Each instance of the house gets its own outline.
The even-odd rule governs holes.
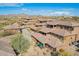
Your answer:
[[[35,32],[31,34],[34,39],[35,39],[36,43],[36,45],[38,45],[39,47],[43,46],[41,47],[45,47],[46,40],[48,40],[45,36],[39,33]]]
[[[18,32],[19,32],[20,28],[20,25],[18,23],[14,23],[14,24],[6,26],[5,28],[4,26],[4,31],[10,33],[14,34]]]
[[[58,23],[55,21],[51,21],[53,22],[47,22],[47,23],[46,27],[49,28],[55,28],[56,27]]]
[[[47,22],[47,25],[45,25],[49,28],[57,28],[64,29],[69,31],[73,31],[75,28],[79,28],[79,23],[75,22],[62,21],[56,20],[58,21],[55,20],[51,22]]]
[[[63,30],[59,29],[52,29],[50,33],[48,33],[55,37],[59,39],[60,41],[64,43],[69,44],[74,41],[76,41],[77,37],[76,39],[77,34],[75,33],[68,32],[67,30],[61,29]]]
[[[79,40],[76,38],[79,38],[79,23],[75,22],[62,21],[56,21],[58,22],[55,21],[51,21],[53,22],[48,22],[47,24],[47,28],[51,28],[52,29],[51,33],[53,33],[63,37],[64,36],[68,36],[66,37],[70,36],[69,37],[71,36],[74,37],[74,40]],[[72,39],[71,41],[73,41]]]
[[[46,46],[47,46],[52,49],[56,48],[58,51],[59,49],[63,44],[58,38],[53,36],[49,34],[48,35],[47,33],[46,38],[48,38],[46,41]]]
[[[78,37],[79,39],[79,23],[75,22],[62,21],[56,20],[58,21],[54,20],[51,22],[47,22],[46,29],[45,27],[41,27],[43,28],[38,31],[42,34],[49,35],[47,34],[52,34],[50,35],[54,36],[61,40],[61,42],[68,44],[69,44],[74,41],[79,40]]]
[[[51,49],[56,48],[58,50],[65,46],[66,44],[66,47],[70,46],[71,43],[77,40],[79,40],[79,23],[75,22],[62,21],[58,20],[50,20],[52,21],[42,20],[43,19],[39,20],[43,22],[37,23],[36,23],[34,27],[32,26],[31,28],[33,32],[34,30],[34,33],[32,34],[36,41],[44,44],[46,48],[46,46],[47,46],[51,48]],[[42,37],[44,37],[39,39],[39,36]],[[35,33],[37,34],[34,34]],[[42,39],[44,40],[41,40]]]
[[[46,34],[50,31],[45,31],[46,29],[42,29],[37,32],[34,32],[31,34],[34,39],[35,39],[37,43],[42,43],[43,45],[43,47],[50,47],[48,48],[52,50],[53,48],[57,48],[57,51],[61,45],[62,47],[62,42],[56,37],[55,37],[50,34]],[[45,34],[44,35],[44,33],[45,33]],[[44,30],[44,31],[43,31],[43,30]]]
[[[42,27],[46,26],[46,23],[35,23],[35,26],[38,27]]]
[[[44,35],[48,34],[51,30],[50,28],[42,27],[38,32]]]
[[[41,18],[37,20],[41,23],[46,23],[47,21],[48,20],[44,19]]]
[[[37,27],[33,25],[29,27],[32,31],[36,32],[40,30],[41,28],[42,27]]]

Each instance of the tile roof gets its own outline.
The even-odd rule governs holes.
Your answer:
[[[47,24],[52,25],[56,25],[60,22],[56,20],[52,20],[50,23],[48,20]]]
[[[59,47],[63,44],[60,42],[60,40],[55,37],[50,35],[51,34],[44,36],[46,35],[43,35],[39,33],[32,33],[32,36],[35,38],[37,38],[35,39],[42,43],[45,43],[51,46],[52,47]]]
[[[42,28],[38,30],[38,31],[46,33],[51,33],[56,34],[61,36],[65,36],[77,34],[76,32],[71,32],[64,29],[55,28],[51,29],[50,28],[42,27]]]
[[[73,33],[63,29],[52,29],[51,32],[52,33],[62,36],[64,36],[73,35],[77,33]]]
[[[46,41],[45,42],[46,38],[44,35],[43,35],[39,33],[32,33],[32,36],[38,40],[40,42],[45,43]]]
[[[20,25],[18,23],[14,23],[14,24],[6,26],[6,27],[3,28],[5,29],[16,29],[20,28]]]
[[[64,21],[60,21],[60,25],[72,26],[79,26],[79,23],[75,22]]]
[[[40,30],[41,27],[30,26],[30,29],[37,31]]]
[[[47,22],[47,24],[52,25],[60,25],[71,26],[79,26],[79,23],[75,22],[64,21],[54,20],[51,22]]]
[[[39,21],[48,21],[45,19],[41,18],[39,19],[37,20]]]
[[[47,24],[45,23],[35,23],[35,25],[43,25],[43,26]]]
[[[60,47],[62,44],[62,42],[57,38],[49,34],[45,36],[49,39],[46,41],[47,44],[55,48],[58,47]]]
[[[58,41],[60,40],[55,37],[49,34],[46,35],[46,36],[36,32],[33,32],[31,33],[33,37],[35,37],[39,42],[46,43],[51,46],[53,47],[57,47],[61,45],[62,44]]]
[[[42,32],[47,33],[51,31],[51,29],[49,28],[43,27],[38,31]]]

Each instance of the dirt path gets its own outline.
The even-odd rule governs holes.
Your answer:
[[[11,47],[10,43],[11,39],[10,39],[12,36],[13,35],[5,37],[0,38],[0,55],[3,56],[14,56],[15,54],[12,47]]]

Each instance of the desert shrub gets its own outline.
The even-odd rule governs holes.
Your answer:
[[[70,52],[65,51],[64,49],[60,49],[59,52],[60,55],[65,56],[73,56],[74,54]]]
[[[53,51],[51,52],[51,56],[73,56],[74,54],[74,53],[63,50],[65,49],[61,49],[58,51]]]
[[[70,52],[64,52],[60,54],[63,56],[73,56],[74,54]]]
[[[57,51],[52,51],[51,54],[51,56],[58,56],[59,54],[59,52]]]
[[[28,51],[26,50],[30,47],[30,43],[27,39],[23,39],[25,38],[20,34],[17,34],[19,35],[15,35],[17,36],[11,39],[13,39],[11,43],[11,44],[14,50],[17,55],[22,53],[26,51]]]
[[[5,25],[6,27],[6,25],[1,23],[0,26],[0,30],[2,30]]]
[[[63,50],[62,48],[58,51],[63,52],[64,52],[64,48]]]

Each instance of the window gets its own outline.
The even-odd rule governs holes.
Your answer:
[[[71,28],[70,30],[73,31],[75,29]]]
[[[53,25],[47,25],[48,28],[53,28]]]
[[[74,30],[73,27],[69,27],[68,30],[73,31]]]
[[[63,29],[63,26],[60,26],[61,29]]]
[[[53,26],[56,27],[56,25]]]
[[[67,30],[70,28],[67,26],[63,27]]]

